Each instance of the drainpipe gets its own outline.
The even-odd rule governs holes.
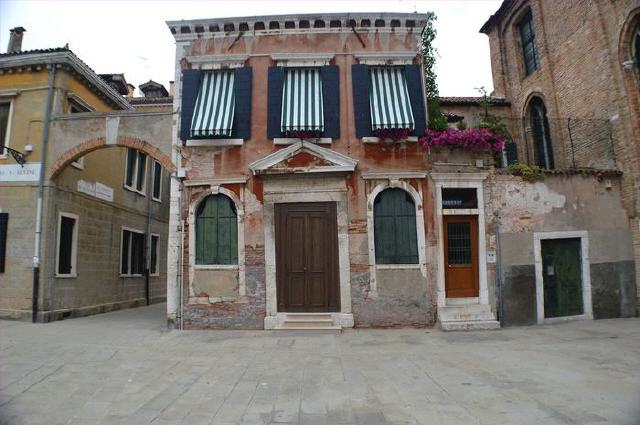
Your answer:
[[[500,228],[499,224],[495,224],[494,226],[496,237],[496,279],[497,283],[496,288],[497,293],[498,317],[499,322],[501,327],[505,326],[504,325],[504,317],[503,282],[502,272],[500,244]]]
[[[49,72],[48,89],[45,107],[45,114],[41,144],[41,162],[39,179],[37,196],[36,215],[36,224],[33,263],[32,309],[32,322],[37,323],[39,290],[40,258],[42,230],[43,210],[44,186],[49,135],[53,96],[56,71],[56,65],[52,63]]]
[[[154,178],[153,174],[154,168],[153,160],[150,161],[150,167],[151,173],[148,173],[151,177],[150,191],[147,191],[147,199],[146,236],[145,241],[147,246],[146,253],[146,259],[145,266],[146,264],[145,283],[145,290],[146,306],[150,305],[150,282],[151,248],[151,198],[153,195],[153,184]],[[158,261],[157,257],[155,261]]]

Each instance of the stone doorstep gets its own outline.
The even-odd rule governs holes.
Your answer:
[[[316,333],[321,332],[335,332],[339,333],[342,332],[342,327],[334,324],[330,313],[287,313],[284,322],[275,328],[277,330],[295,331],[302,332],[308,331]]]
[[[438,311],[438,321],[443,331],[496,329],[500,328],[500,324],[495,319],[495,317],[489,305],[471,304],[467,305],[449,305],[445,307],[440,307]]]

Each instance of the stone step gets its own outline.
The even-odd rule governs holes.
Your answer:
[[[304,319],[302,320],[313,319],[332,320],[331,313],[286,313],[285,320],[299,320]]]
[[[446,312],[440,312],[440,320],[443,321],[491,321],[496,319],[492,312],[488,312],[476,313],[468,313]]]
[[[459,331],[482,330],[486,330],[499,329],[500,325],[498,321],[494,320],[484,320],[480,321],[458,321],[440,322],[440,326],[443,331]]]
[[[293,327],[303,327],[312,326],[310,327],[319,326],[332,326],[333,322],[331,318],[327,319],[310,319],[304,318],[306,319],[285,319],[284,324]]]
[[[285,331],[295,333],[342,333],[342,327],[335,325],[326,325],[306,326],[302,327],[296,326],[291,326],[291,324],[286,322],[281,325],[276,327],[275,330],[280,331]]]

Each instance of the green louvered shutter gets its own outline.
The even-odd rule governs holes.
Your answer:
[[[376,264],[418,264],[418,258],[416,223],[415,205],[409,194],[403,190],[394,188],[385,190],[379,194],[374,203],[374,227]]]
[[[224,195],[211,195],[201,202],[196,213],[196,264],[219,264],[224,265],[237,264],[238,260],[237,251],[237,214],[231,199]]]

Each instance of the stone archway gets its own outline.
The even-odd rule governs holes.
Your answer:
[[[88,140],[79,144],[60,155],[51,166],[50,178],[54,179],[69,165],[80,157],[99,149],[117,146],[131,148],[141,151],[158,161],[163,167],[171,172],[176,171],[176,167],[168,156],[155,146],[143,140],[131,137],[123,136],[118,136],[114,143],[108,144],[105,137],[100,137]]]

